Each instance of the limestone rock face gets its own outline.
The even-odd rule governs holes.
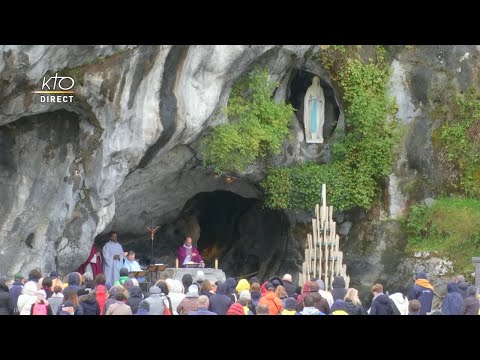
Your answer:
[[[244,213],[236,213],[235,228],[224,229],[235,239],[222,259],[226,268],[247,272],[259,269],[264,276],[289,272],[295,276],[302,261],[303,248],[311,214],[263,210],[260,204],[263,195],[258,183],[265,175],[266,163],[253,164],[244,174],[217,176],[202,164],[201,143],[212,127],[228,121],[223,113],[233,83],[241,75],[257,66],[266,68],[280,85],[274,94],[275,101],[288,100],[297,110],[291,124],[291,133],[278,156],[268,159],[268,165],[292,165],[303,161],[329,162],[335,137],[344,132],[347,123],[340,93],[326,71],[311,57],[320,47],[309,45],[283,46],[262,45],[196,46],[9,46],[0,46],[0,218],[0,274],[12,274],[38,267],[46,272],[57,270],[62,275],[84,262],[96,235],[114,228],[121,233],[121,240],[137,241],[148,238],[145,225],[166,225],[158,233],[169,247],[174,246],[180,235],[179,228],[192,233],[196,242],[201,236],[200,220],[182,212],[198,193],[227,191],[255,203]],[[398,222],[410,202],[434,201],[446,183],[455,179],[455,170],[442,163],[432,138],[440,123],[435,108],[451,95],[474,85],[480,63],[479,48],[472,46],[436,46],[401,48],[393,58],[390,92],[397,100],[398,116],[405,129],[394,168],[385,186],[388,214],[382,217],[355,211],[336,215],[342,237],[341,246],[345,254],[353,285],[367,291],[374,281],[384,280],[387,285],[407,286],[420,263],[405,258],[406,238]],[[305,144],[302,98],[314,75],[319,76],[325,96],[324,144]],[[41,89],[43,77],[58,73],[75,78],[73,103],[42,103],[32,91]],[[425,264],[434,269],[436,259]],[[448,273],[434,275],[440,279]]]
[[[199,168],[198,149],[200,136],[208,127],[226,121],[220,110],[225,106],[231,86],[235,79],[259,59],[272,63],[271,56],[277,58],[274,76],[283,76],[291,63],[305,54],[312,46],[266,46],[0,46],[0,139],[0,273],[26,272],[35,267],[48,271],[55,269],[62,274],[75,268],[84,261],[96,235],[110,225],[132,232],[143,232],[152,215],[159,221],[175,219],[188,199],[200,191],[227,189],[246,197],[257,198],[261,196],[259,189],[250,183],[241,181],[232,185]],[[75,78],[73,103],[42,103],[32,91],[41,89],[42,78],[59,72]]]

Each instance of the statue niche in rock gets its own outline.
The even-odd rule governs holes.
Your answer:
[[[323,134],[323,129],[325,117],[325,99],[323,90],[320,84],[320,78],[314,75],[311,86],[307,89],[304,100],[304,115],[305,137],[307,143],[324,143]]]

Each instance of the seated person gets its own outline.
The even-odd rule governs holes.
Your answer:
[[[179,260],[180,267],[186,267],[186,264],[191,262],[196,263],[200,263],[203,268],[204,264],[203,260],[200,254],[196,248],[192,246],[192,237],[186,237],[184,244],[177,249],[176,255]]]
[[[135,259],[135,253],[132,249],[127,253],[126,258],[123,259],[123,264],[121,261],[119,265],[122,268],[127,268],[128,272],[137,271],[142,271],[142,270],[139,264]],[[140,282],[145,282],[145,279],[146,278],[142,277],[136,279]]]

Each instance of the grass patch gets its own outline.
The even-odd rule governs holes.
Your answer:
[[[424,205],[418,205],[412,206],[411,210],[404,222],[409,238],[407,250],[412,251],[431,251],[452,260],[455,272],[467,275],[474,271],[474,267],[471,258],[480,255],[480,200],[468,198],[451,197],[438,199],[430,208]]]

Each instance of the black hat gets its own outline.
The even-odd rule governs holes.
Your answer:
[[[265,289],[270,290],[274,290],[274,288],[275,288],[273,284],[269,282],[267,282],[265,286]]]

